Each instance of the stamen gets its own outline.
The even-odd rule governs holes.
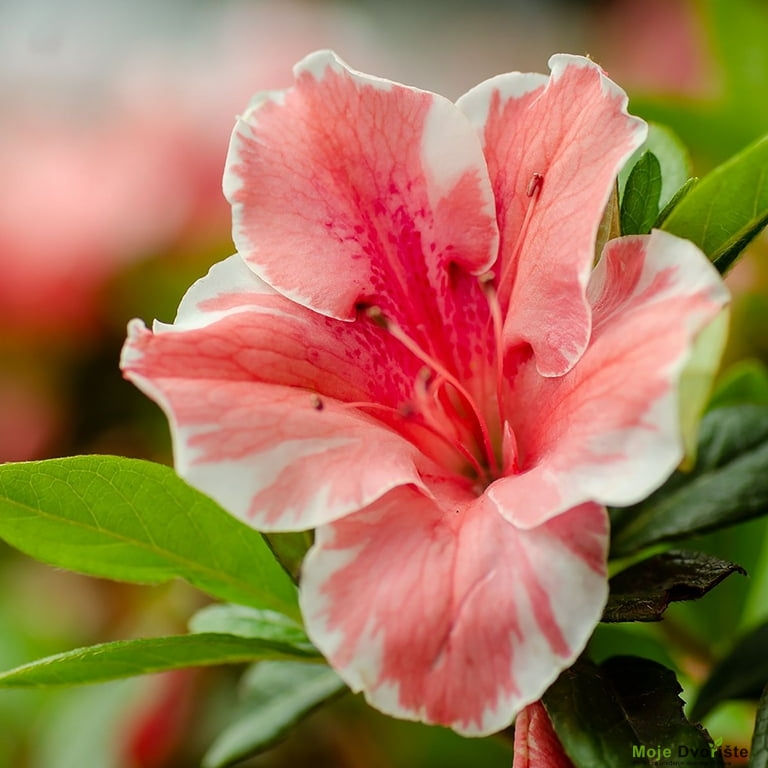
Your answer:
[[[365,315],[370,319],[378,326],[385,330],[389,330],[389,323],[382,311],[378,306],[370,306],[365,311]]]
[[[529,197],[538,196],[543,185],[544,176],[540,173],[534,171],[526,189],[526,195]]]
[[[429,355],[395,323],[387,319],[378,307],[371,307],[365,312],[372,320],[383,327],[407,349],[436,373],[444,378],[446,382],[450,383],[466,402],[473,414],[478,425],[482,437],[483,451],[488,460],[493,475],[498,474],[498,467],[487,425],[482,415],[468,392],[455,376],[448,371],[441,363]]]
[[[426,422],[446,436],[449,441],[466,446],[471,441],[475,441],[476,437],[464,423],[447,416],[446,406],[450,407],[452,412],[456,414],[456,409],[444,387],[446,383],[444,378],[436,375],[429,367],[425,366],[417,374],[414,390],[416,410]],[[442,401],[440,397],[441,390],[446,393],[447,403]]]
[[[423,429],[436,438],[451,449],[459,453],[461,457],[469,463],[480,478],[485,479],[487,473],[472,454],[460,441],[451,439],[438,429],[427,422],[413,421],[414,410],[407,404],[399,408],[371,402],[360,401],[340,404],[339,408],[343,410],[366,409],[388,413],[406,421],[409,425]]]
[[[503,323],[501,307],[497,293],[492,283],[481,276],[482,288],[487,300],[493,326],[496,360],[496,398],[499,417],[504,413],[503,404],[504,354],[502,333],[503,329]]]
[[[518,258],[532,215],[536,202],[540,196],[544,181],[544,175],[534,171],[526,187],[526,195],[530,200],[513,248],[510,250],[504,270],[498,283],[498,292],[505,300],[511,292],[510,280],[513,266],[517,264]]]

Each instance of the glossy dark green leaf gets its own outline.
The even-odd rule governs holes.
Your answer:
[[[577,768],[624,768],[629,765],[652,765],[648,750],[669,749],[668,755],[650,753],[650,757],[675,758],[679,765],[703,765],[722,766],[722,761],[705,731],[687,720],[683,713],[683,702],[679,697],[681,688],[673,672],[653,661],[632,656],[620,656],[609,659],[599,667],[583,659],[563,673],[544,695],[543,702],[563,747]]]
[[[649,233],[659,213],[659,204],[662,182],[660,163],[652,152],[645,152],[634,166],[627,180],[620,208],[620,227],[622,235],[635,234],[644,234]]]
[[[285,661],[267,661],[256,664],[244,677],[245,698],[239,715],[231,725],[219,735],[206,754],[203,760],[203,768],[224,768],[248,757],[265,751],[286,735],[294,725],[325,702],[346,690],[345,684],[332,669],[324,665]]]
[[[768,680],[768,623],[759,626],[738,640],[728,655],[723,658],[713,669],[702,687],[691,711],[691,716],[699,719],[703,717],[721,702],[731,699],[758,699]]]
[[[768,513],[768,406],[742,405],[712,410],[702,419],[697,461],[693,471],[688,473],[677,472],[657,491],[644,501],[631,507],[612,511],[611,557],[627,556],[651,544],[678,539],[729,525]]]
[[[143,584],[155,584],[181,577],[210,595],[233,602],[276,610],[298,618],[297,590],[275,559],[259,533],[236,520],[206,496],[188,486],[170,468],[145,461],[111,456],[83,456],[0,466],[0,538],[29,555],[50,564],[90,575]]]
[[[249,662],[266,659],[302,658],[315,659],[317,655],[300,646],[278,641],[221,634],[201,633],[195,634],[112,642],[78,649],[44,658],[0,674],[0,687],[17,687],[88,684],[182,668]]]
[[[653,556],[631,566],[610,579],[610,595],[602,620],[606,622],[647,621],[660,621],[670,602],[699,599],[733,573],[747,574],[740,566],[700,552],[670,550]]]
[[[662,225],[665,230],[696,243],[722,272],[726,271],[749,243],[768,223],[768,136],[764,136],[704,177],[678,204]]]
[[[750,768],[768,768],[768,686],[767,684],[762,693],[758,707],[753,738],[750,750]]]

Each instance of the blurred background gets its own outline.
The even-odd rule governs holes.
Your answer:
[[[689,147],[698,176],[768,131],[768,4],[761,0],[422,0],[350,0],[346,2],[282,0],[0,0],[0,461],[17,461],[85,453],[112,453],[171,462],[166,423],[159,410],[119,377],[118,359],[128,319],[171,320],[185,287],[232,250],[228,207],[219,189],[233,119],[256,91],[289,86],[292,64],[314,49],[331,46],[355,68],[456,97],[484,78],[509,70],[546,72],[549,54],[559,51],[591,55],[631,96],[631,111],[670,126]],[[174,674],[68,691],[0,691],[0,768],[179,768],[198,765],[205,748],[237,709],[237,668]],[[87,643],[181,631],[204,597],[181,583],[142,589],[82,577],[36,564],[0,543],[0,670]],[[696,542],[696,546],[746,565],[750,580],[734,578],[697,603],[674,606],[662,626],[600,628],[594,653],[641,652],[674,667],[692,688],[737,634],[768,615],[768,539],[762,520]],[[309,718],[283,745],[246,765],[352,768],[509,767],[511,750],[503,739],[465,740],[441,729],[395,722],[369,710],[358,697],[346,696]],[[763,235],[728,279],[735,296],[733,331],[724,366],[768,358],[767,240]],[[752,711],[730,704],[714,713],[713,727],[731,744],[749,745]]]

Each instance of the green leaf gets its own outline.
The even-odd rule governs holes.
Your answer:
[[[306,659],[317,658],[317,653],[308,652],[303,646],[268,639],[239,637],[225,634],[202,633],[196,634],[118,641],[82,648],[44,658],[0,674],[0,687],[18,687],[87,684],[182,668],[251,662],[258,660],[302,657]]]
[[[103,768],[125,768],[126,721],[133,716],[142,693],[142,679],[137,678],[129,680],[120,680],[82,688],[57,690],[50,704],[34,718],[34,736],[31,740],[29,762],[22,762],[26,766],[43,768],[83,768],[88,765]],[[7,766],[17,766],[19,762],[15,761]],[[5,697],[9,691],[3,691]],[[71,737],[76,732],[77,738]]]
[[[90,575],[143,584],[155,584],[181,577],[208,594],[232,602],[273,609],[298,618],[297,590],[278,564],[260,534],[235,519],[206,496],[188,486],[170,468],[144,461],[110,456],[83,456],[0,466],[0,537],[26,554],[53,565]]]
[[[619,174],[618,181],[621,197],[623,197],[629,177],[636,164],[646,152],[651,152],[656,158],[660,166],[662,184],[658,204],[665,207],[690,177],[692,168],[690,155],[685,145],[681,140],[668,126],[652,122],[648,123],[648,134],[644,143],[635,151]]]
[[[543,702],[564,749],[577,768],[624,768],[629,765],[650,765],[647,750],[659,747],[670,750],[666,759],[674,758],[679,765],[703,765],[722,766],[722,760],[717,753],[712,757],[712,743],[705,731],[689,722],[683,714],[683,703],[679,696],[681,688],[673,672],[651,660],[630,656],[618,656],[607,660],[599,667],[583,659],[563,673],[544,695]]]
[[[763,691],[758,707],[753,738],[750,750],[750,764],[751,768],[768,768],[768,684]]]
[[[631,566],[610,579],[610,595],[602,620],[606,622],[641,621],[660,621],[670,602],[692,600],[700,598],[732,574],[737,572],[746,575],[746,571],[738,565],[698,552],[670,550],[653,556]]]
[[[768,224],[768,136],[765,136],[708,174],[681,200],[663,224],[665,230],[696,243],[713,262],[722,274],[728,269],[753,238]]]
[[[654,223],[653,228],[662,228],[664,223],[672,212],[682,200],[693,188],[700,180],[696,177],[691,177],[686,180],[663,207],[659,213]]]
[[[308,531],[294,532],[266,533],[263,537],[277,559],[294,582],[298,583],[302,563],[305,555],[313,542],[313,531]]]
[[[721,377],[710,400],[709,405],[710,410],[721,407],[749,403],[757,405],[768,406],[768,370],[760,360],[742,360],[731,366]]]
[[[190,619],[189,626],[190,631],[196,633],[221,633],[286,643],[301,648],[309,653],[317,653],[301,626],[287,616],[271,611],[254,609],[249,607],[229,604],[214,604],[201,609]]]
[[[612,512],[612,557],[626,556],[652,544],[684,538],[694,534],[716,529],[768,513],[768,406],[740,405],[711,411],[702,419],[696,467],[689,473],[677,472],[656,492],[639,504]]]
[[[295,724],[329,699],[345,691],[347,687],[333,670],[322,665],[286,661],[278,662],[265,661],[254,666],[245,676],[246,698],[240,715],[226,730],[221,733],[203,758],[203,768],[223,768],[251,756],[265,751],[286,735]]]
[[[662,182],[660,165],[655,155],[651,152],[645,152],[635,165],[632,170],[627,181],[620,209],[620,228],[623,235],[648,233],[659,214],[659,204]]]
[[[765,623],[745,635],[737,642],[728,655],[715,666],[702,687],[691,711],[691,716],[700,719],[721,702],[731,699],[758,699],[768,680],[768,623]]]
[[[702,329],[696,338],[680,377],[678,397],[679,409],[679,418],[685,454],[680,469],[687,472],[695,465],[697,454],[700,422],[712,389],[712,385],[718,370],[727,341],[730,316],[730,309],[726,307]]]

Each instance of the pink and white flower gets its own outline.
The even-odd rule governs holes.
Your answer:
[[[260,95],[236,124],[225,174],[225,191],[233,207],[236,255],[216,265],[186,293],[173,325],[131,323],[123,358],[124,374],[161,405],[172,423],[177,471],[244,521],[261,531],[317,530],[303,568],[299,596],[309,636],[347,683],[385,713],[449,726],[465,734],[485,734],[505,727],[579,655],[600,617],[607,595],[608,506],[636,503],[663,482],[683,456],[678,419],[678,380],[695,337],[728,300],[716,271],[693,245],[662,232],[610,241],[593,270],[597,230],[618,169],[645,137],[645,124],[626,113],[626,95],[590,60],[561,54],[551,59],[552,76],[510,73],[483,82],[454,104],[437,95],[355,72],[329,52],[318,52],[298,64],[292,89]]]

